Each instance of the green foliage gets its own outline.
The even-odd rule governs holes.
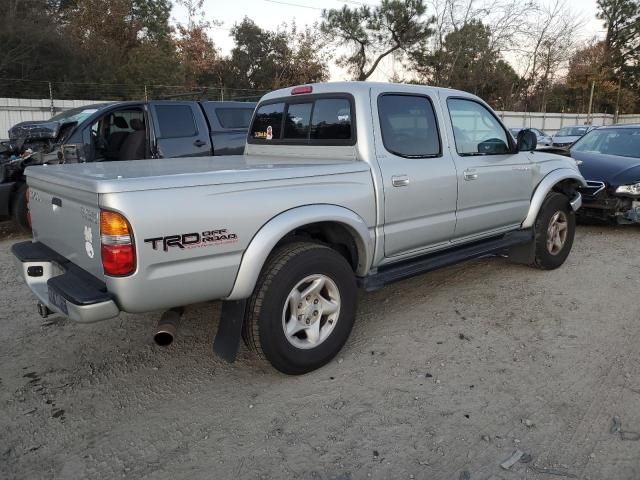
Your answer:
[[[519,77],[510,65],[502,59],[498,51],[494,49],[491,40],[491,30],[479,20],[472,20],[447,34],[440,49],[434,50],[424,47],[410,54],[411,66],[418,75],[418,82],[464,90],[479,95],[500,109],[508,108],[509,100],[514,87],[518,83]]]
[[[621,76],[627,85],[632,88],[640,88],[640,0],[598,0],[598,18],[603,20],[606,31],[606,36],[604,42],[606,63],[603,65],[611,79],[617,75]]]
[[[328,78],[326,63],[321,53],[321,41],[316,30],[309,27],[300,33],[295,24],[290,27],[285,25],[279,30],[274,32],[262,29],[248,18],[244,18],[239,24],[235,25],[231,32],[235,45],[229,58],[224,61],[222,75],[226,84],[249,89],[275,89],[290,85],[322,81]]]
[[[345,5],[342,9],[323,10],[322,30],[335,44],[348,47],[351,52],[336,59],[339,66],[346,67],[356,80],[365,80],[371,76],[384,58],[396,52],[407,53],[418,45],[426,42],[433,32],[430,27],[435,19],[426,17],[426,7],[423,0],[382,0],[379,6],[371,7],[366,5],[352,9]]]

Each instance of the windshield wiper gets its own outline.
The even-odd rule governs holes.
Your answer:
[[[459,156],[463,157],[470,156],[484,156],[488,155],[487,153],[479,152],[471,152],[469,153],[459,153]]]

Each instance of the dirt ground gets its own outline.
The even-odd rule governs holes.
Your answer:
[[[152,344],[151,333],[159,314],[123,315],[116,320],[83,326],[52,317],[44,321],[36,314],[34,300],[13,266],[9,245],[23,238],[6,223],[0,226],[0,409],[0,478],[257,479],[558,479],[567,478],[615,480],[640,478],[640,442],[634,432],[640,432],[640,228],[580,227],[569,261],[557,271],[541,272],[498,259],[484,259],[405,281],[371,294],[363,294],[355,328],[341,355],[326,367],[302,377],[288,377],[260,366],[245,349],[236,364],[227,364],[212,356],[211,347],[219,310],[217,303],[189,308],[177,340],[167,350]],[[516,448],[533,457],[530,463],[517,463],[506,471],[499,466]],[[619,416],[622,432],[611,433],[612,417]]]

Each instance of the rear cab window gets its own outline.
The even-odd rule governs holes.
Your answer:
[[[350,95],[342,94],[319,94],[268,101],[259,105],[256,110],[248,139],[249,143],[258,144],[326,145],[354,145],[356,140],[353,99]]]

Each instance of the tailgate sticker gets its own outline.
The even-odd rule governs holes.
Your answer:
[[[85,226],[84,227],[84,231],[85,249],[86,253],[89,258],[93,259],[95,254],[92,243],[93,241],[92,231],[91,227]]]

